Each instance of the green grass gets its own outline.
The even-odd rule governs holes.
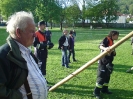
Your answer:
[[[97,48],[100,42],[104,37],[108,35],[109,31],[114,30],[112,29],[95,29],[91,30],[88,28],[75,28],[75,29],[77,33],[75,45],[75,50],[77,62],[71,62],[70,67],[69,69],[61,67],[61,52],[58,48],[58,40],[62,33],[59,29],[60,28],[53,28],[52,31],[52,41],[55,45],[53,49],[49,50],[49,52],[47,62],[47,75],[46,77],[49,82],[49,85],[53,85],[52,86],[66,77],[82,66],[90,60],[97,56],[100,52],[101,51]],[[111,77],[109,88],[113,93],[112,95],[108,95],[102,94],[100,95],[105,99],[133,99],[133,83],[132,74],[125,73],[126,70],[130,68],[133,64],[133,57],[131,54],[131,50],[130,39],[129,39],[121,45],[120,46],[116,48],[117,55],[115,58],[113,63],[115,64],[114,69],[114,71]],[[94,97],[92,97],[92,93],[94,89],[96,81],[97,63],[95,63],[80,73],[75,77],[71,79],[67,82],[60,86],[59,87],[48,94],[48,99],[94,99]],[[5,43],[7,35],[9,35],[4,31],[6,30],[1,28],[0,31],[0,45],[4,43]],[[125,29],[114,29],[119,31],[120,33],[119,39],[120,39],[133,30]]]

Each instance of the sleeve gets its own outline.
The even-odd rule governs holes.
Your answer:
[[[37,44],[40,44],[38,37],[35,37],[33,44],[34,47],[37,47]]]
[[[58,41],[59,45],[58,49],[62,49],[61,48],[63,45],[63,36],[61,36]]]
[[[108,47],[108,44],[109,42],[107,38],[108,37],[104,38],[102,42],[100,43],[99,48],[101,46]]]
[[[6,67],[1,59],[0,60],[0,99],[22,99],[22,95],[20,91],[16,89],[9,89],[6,85],[7,81],[5,67]]]

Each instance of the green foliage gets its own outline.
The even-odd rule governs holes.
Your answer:
[[[81,16],[81,12],[78,5],[76,4],[72,5],[71,5],[65,9],[65,14],[66,14],[65,18],[66,16],[66,21],[69,23],[74,23],[79,20],[80,16]]]
[[[60,20],[61,8],[56,4],[54,0],[42,0],[37,2],[37,6],[35,11],[36,15],[38,18],[38,20],[44,20],[48,22],[51,22],[52,20],[59,21]]]
[[[118,2],[117,2],[119,6],[119,12],[123,14],[132,14],[133,15],[132,11],[133,7],[132,9],[133,0],[118,0]]]
[[[106,22],[107,23],[108,23],[117,19],[117,15],[118,5],[116,4],[117,2],[117,0],[100,0],[102,1],[98,4],[93,6],[93,5],[88,4],[88,6],[86,12],[87,17],[92,21],[90,22],[95,21],[101,23],[102,23],[104,19]]]
[[[34,11],[34,9],[33,4],[37,4],[33,1],[35,0],[30,0],[34,2],[30,2],[26,0],[0,0],[0,5],[1,13],[3,17],[3,18],[7,19],[9,16],[16,12],[21,11]]]

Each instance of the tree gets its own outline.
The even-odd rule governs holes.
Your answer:
[[[119,7],[119,12],[125,14],[130,14],[130,5],[132,5],[133,4],[133,0],[117,0],[117,3]]]
[[[103,11],[102,12],[104,15],[105,22],[108,23],[113,21],[117,19],[118,17],[117,13],[118,15],[118,9],[117,0],[105,0],[101,3],[103,3],[102,8],[103,6]]]
[[[76,4],[72,5],[68,6],[70,7],[65,8],[66,18],[66,22],[74,24],[73,25],[73,27],[75,23],[79,20],[81,13],[81,11],[78,5]]]
[[[100,23],[103,22],[104,19],[106,23],[112,22],[113,21],[117,19],[117,15],[118,9],[117,0],[100,0],[102,1],[98,4],[94,6],[93,5],[89,6],[86,12],[87,16],[92,20],[90,21],[95,21]]]
[[[132,3],[129,7],[129,11],[132,16],[133,14],[133,5]]]
[[[26,0],[0,0],[0,6],[2,17],[3,15],[6,20],[10,15],[11,15],[16,12],[21,11],[34,11],[35,7],[35,6],[32,5],[37,3],[35,3],[35,0],[29,0],[32,2],[30,2]]]

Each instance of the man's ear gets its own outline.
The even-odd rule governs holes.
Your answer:
[[[18,28],[16,30],[16,36],[19,38],[21,38],[20,32],[22,31]]]

